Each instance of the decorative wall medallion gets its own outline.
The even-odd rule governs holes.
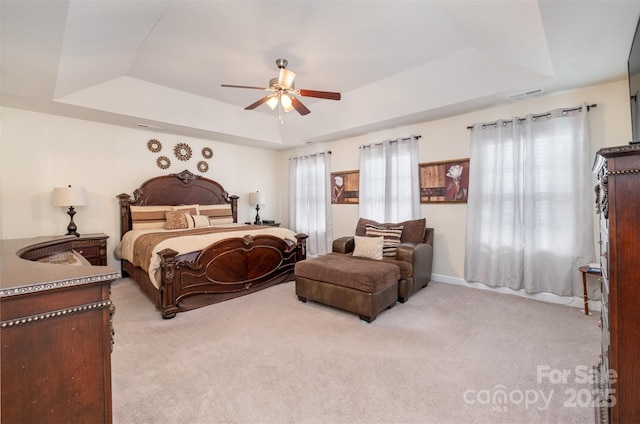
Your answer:
[[[150,151],[154,153],[160,152],[162,148],[162,146],[161,142],[156,139],[152,139],[148,141],[147,146]]]
[[[209,159],[212,158],[213,154],[213,153],[212,149],[208,147],[204,147],[202,150],[202,155],[205,159]]]
[[[179,160],[184,161],[188,161],[192,156],[192,150],[190,146],[185,143],[178,143],[174,148],[174,154]]]
[[[204,161],[199,161],[197,164],[197,168],[199,172],[204,173],[208,171],[209,167],[208,163]]]
[[[158,167],[162,169],[166,169],[170,167],[171,163],[168,157],[164,156],[159,156],[156,162],[156,163]]]

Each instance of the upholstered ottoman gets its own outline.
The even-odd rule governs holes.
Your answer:
[[[361,319],[367,322],[372,322],[381,311],[394,306],[398,298],[398,281],[400,277],[400,269],[395,265],[379,261],[365,259],[333,253],[297,262],[295,268],[296,295],[300,301],[305,302],[310,300],[358,314]]]

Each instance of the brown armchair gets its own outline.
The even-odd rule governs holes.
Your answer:
[[[383,257],[383,261],[395,264],[399,267],[401,275],[398,286],[398,299],[402,304],[412,295],[429,283],[431,279],[433,255],[433,247],[434,229],[426,227],[426,222],[425,218],[407,221],[398,224],[380,223],[362,218],[360,218],[354,235],[361,236],[366,235],[366,224],[378,226],[391,227],[403,226],[402,234],[395,257]],[[339,238],[333,241],[332,252],[351,255],[355,247],[355,241],[353,236]]]

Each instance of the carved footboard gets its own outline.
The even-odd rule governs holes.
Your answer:
[[[161,259],[161,281],[158,302],[158,306],[164,319],[173,318],[177,312],[223,301],[248,294],[291,279],[296,261],[306,259],[306,234],[297,234],[297,242],[268,235],[246,236],[239,238],[231,238],[215,243],[204,249],[194,261],[176,261],[177,252],[167,248],[159,252]]]

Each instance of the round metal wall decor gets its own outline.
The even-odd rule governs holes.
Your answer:
[[[199,161],[197,164],[197,168],[199,172],[204,173],[208,171],[209,167],[208,163],[204,161]]]
[[[162,146],[161,142],[156,139],[152,139],[148,141],[147,146],[150,151],[154,153],[160,152],[162,148]]]
[[[192,156],[192,150],[188,144],[184,143],[178,143],[174,148],[174,154],[176,158],[182,161],[188,161]]]
[[[204,147],[202,150],[202,155],[205,159],[209,159],[212,158],[213,154],[213,153],[212,149],[208,147]]]
[[[157,158],[156,163],[158,167],[162,169],[166,169],[170,167],[171,163],[170,159],[168,157],[164,156],[161,156]]]

